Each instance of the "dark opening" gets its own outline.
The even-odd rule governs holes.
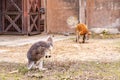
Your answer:
[[[14,33],[22,33],[22,12],[21,14],[22,10],[22,0],[5,0],[3,4],[4,7],[3,12],[4,10],[4,14],[3,19],[4,17],[3,22],[3,32],[5,33],[9,32]]]
[[[0,32],[2,32],[2,0],[0,0]]]

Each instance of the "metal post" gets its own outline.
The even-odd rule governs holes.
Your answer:
[[[81,0],[79,0],[79,23],[81,23]]]
[[[85,0],[84,3],[85,15],[85,24],[88,25],[87,16],[87,0]]]
[[[47,0],[44,0],[43,5],[44,3],[45,14],[44,27],[44,32],[47,33]]]

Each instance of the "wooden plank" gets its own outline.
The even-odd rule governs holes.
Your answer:
[[[31,19],[33,24],[31,26],[31,32],[34,26],[35,27],[37,31],[37,28],[38,30],[36,22],[38,18],[38,15],[37,14],[33,20],[33,18],[31,15]]]
[[[25,34],[25,30],[24,25],[25,24],[24,21],[24,1],[26,0],[22,0],[21,7],[22,5],[22,11],[21,9],[22,13],[22,16],[21,14],[22,18],[22,25],[21,23],[22,27],[22,33]]]
[[[37,31],[35,32],[29,33],[29,36],[39,34],[42,32]]]
[[[15,8],[19,11],[17,12],[21,12],[22,11],[18,5],[13,1],[15,0],[6,0],[5,2],[7,3],[4,5],[8,6],[5,8],[6,13],[7,12],[10,10],[8,9]],[[18,3],[21,4],[22,6],[22,3]],[[8,3],[10,4],[7,4]],[[13,8],[13,6],[14,6],[14,7]]]
[[[3,11],[3,14],[13,15],[22,14],[24,12],[20,11],[22,12],[7,12]]]
[[[7,15],[5,15],[5,16],[14,27],[18,32],[22,32],[18,26],[19,25],[16,25],[14,21]],[[5,29],[5,31],[6,31],[6,30]]]
[[[26,34],[28,33],[28,14],[27,9],[28,5],[27,0],[23,0],[22,4],[23,3],[22,9],[23,11],[23,16],[22,14],[23,18],[22,20],[23,24],[22,23],[23,26],[23,33]]]
[[[3,6],[2,8],[3,12],[1,14],[1,10],[0,8],[0,27],[2,23],[3,33],[6,34],[26,34],[30,33],[31,35],[33,34],[37,34],[41,32],[40,25],[41,27],[40,22],[40,12],[39,14],[40,4],[41,0],[23,0],[19,2],[21,3],[19,3],[21,6],[18,5],[18,2],[15,2],[15,0],[0,0],[1,1],[3,2],[0,2],[1,6]],[[8,31],[13,28],[14,28],[15,28],[16,31]],[[22,21],[22,24],[21,21],[19,22],[21,23],[20,25],[18,20],[23,20]],[[14,18],[15,17],[16,18],[12,19],[12,14]],[[4,22],[8,21],[7,22],[7,23]],[[32,29],[36,28],[35,29],[35,30]],[[10,9],[13,8],[15,9]],[[3,13],[3,16],[1,16],[2,15]],[[32,22],[29,21],[31,20]],[[0,29],[1,31],[1,26]],[[32,8],[32,12],[31,10]],[[37,8],[37,12],[36,10]]]
[[[20,13],[21,11],[21,10],[16,3],[12,0],[10,0],[15,7],[17,8]]]
[[[10,24],[9,23],[9,27],[8,25],[6,29],[5,28],[5,32],[6,32],[12,27],[13,23],[15,24],[16,21],[20,18],[21,14],[19,15],[14,19],[16,20],[11,20],[14,22]]]
[[[22,34],[23,30],[23,12],[22,8],[23,10],[22,5],[22,1],[24,0],[20,1],[19,5],[20,3],[21,6],[16,5],[19,3],[15,3],[15,0],[8,0],[10,1],[6,0],[3,0],[3,15],[4,13],[3,20],[2,19],[3,23],[4,27],[3,25],[4,28],[3,29],[4,34],[8,34],[7,33],[9,34],[9,32],[11,33],[15,33],[16,35],[17,32]],[[15,28],[15,30],[11,31],[9,30],[11,29],[12,30],[12,28]],[[10,5],[9,7],[9,3],[7,2],[12,2]],[[12,12],[10,8],[14,8]],[[15,17],[13,20],[12,17]],[[8,21],[7,22],[7,23],[4,22]],[[14,10],[15,8],[15,12]],[[17,12],[16,10],[17,8]],[[12,5],[14,6],[11,6]]]
[[[27,31],[27,35],[29,35],[31,30],[30,29],[30,15],[27,15],[27,24],[28,26]],[[27,13],[29,13],[30,9],[30,4],[29,0],[27,0]]]
[[[18,32],[9,32],[11,31],[2,33],[3,34],[7,35],[5,34],[14,35],[12,34],[17,35],[24,35],[24,33]]]
[[[29,21],[27,22],[29,22],[28,26],[29,24],[28,31],[29,29],[29,34],[33,34],[40,33],[40,27],[39,29],[40,23],[40,19],[39,14],[40,16],[39,12],[39,8],[38,3],[39,5],[38,0],[37,1],[35,0],[27,0],[28,2],[29,7],[28,5],[29,8],[27,9],[28,11],[28,16],[29,14],[28,18],[29,16]],[[38,11],[34,11],[37,9],[38,9]],[[34,18],[31,16],[36,16]],[[34,29],[35,27],[36,31],[32,29]],[[37,23],[36,24],[36,22],[37,22]]]
[[[39,15],[39,12],[29,12],[29,15]]]
[[[5,0],[4,5],[5,7],[7,6],[8,8],[12,8],[11,3],[9,4],[6,3],[9,1]],[[8,9],[7,8],[4,9],[5,12],[8,12]],[[10,1],[10,0],[9,0]]]

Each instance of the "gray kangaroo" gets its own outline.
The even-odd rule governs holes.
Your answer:
[[[46,68],[43,68],[43,58],[45,57],[46,58],[50,58],[51,56],[51,51],[53,48],[53,41],[52,37],[50,37],[46,40],[48,41],[40,41],[36,43],[31,46],[27,53],[28,63],[28,68],[29,70],[33,68],[38,68],[40,70],[46,70]]]

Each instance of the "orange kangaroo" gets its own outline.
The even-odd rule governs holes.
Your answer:
[[[89,38],[89,36],[91,33],[88,29],[88,28],[85,24],[81,23],[80,23],[76,25],[76,42],[79,42],[80,35],[83,35],[83,39],[82,43],[86,43],[85,42],[86,37]]]

